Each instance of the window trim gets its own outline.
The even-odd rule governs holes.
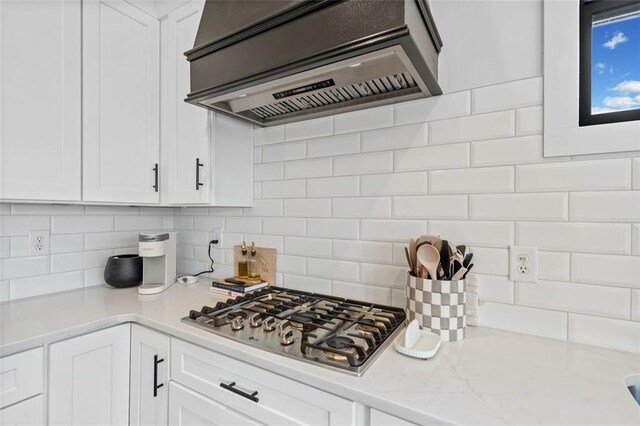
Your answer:
[[[630,121],[640,120],[640,109],[610,112],[598,114],[591,114],[592,105],[591,88],[592,66],[591,56],[592,48],[592,17],[593,15],[631,5],[640,5],[640,0],[609,0],[605,1],[601,0],[580,0],[580,33],[579,37],[580,55],[579,76],[580,74],[579,87],[579,126],[587,126]]]

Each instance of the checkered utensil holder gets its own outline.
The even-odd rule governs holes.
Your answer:
[[[443,341],[457,341],[464,339],[467,322],[466,309],[467,295],[466,280],[450,281],[442,281],[417,278],[407,274],[407,311],[409,321],[417,319],[420,325],[429,329],[440,336]]]

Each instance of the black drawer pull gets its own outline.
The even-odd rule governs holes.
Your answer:
[[[234,387],[236,384],[235,382],[229,383],[231,384],[220,383],[220,386],[225,389],[237,394],[257,403],[258,401],[259,403],[259,398],[257,398],[258,392],[259,391],[254,391],[253,393],[249,394],[238,389]]]
[[[159,176],[158,163],[155,163],[155,165],[153,169],[154,173],[155,176],[154,181],[155,182],[153,186],[155,192],[158,192],[158,184]]]
[[[158,359],[158,355],[154,355],[154,375],[153,392],[153,396],[157,398],[157,393],[158,389],[164,386],[164,384],[158,384],[158,364],[164,361],[164,359]]]
[[[203,187],[203,183],[200,183],[200,167],[202,167],[205,165],[202,163],[200,163],[199,158],[196,158],[196,190],[199,190],[202,185]]]

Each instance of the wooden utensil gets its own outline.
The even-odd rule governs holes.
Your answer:
[[[406,246],[404,249],[406,257],[411,274],[415,274],[414,269],[412,262],[411,257],[409,253],[409,250]]]
[[[416,277],[418,273],[417,266],[418,268],[417,261],[417,255],[416,240],[412,238],[409,242],[409,251],[411,262],[412,267],[412,271]]]
[[[418,248],[417,253],[417,257],[418,261],[427,271],[429,275],[432,280],[437,280],[437,271],[440,261],[440,254],[437,249],[433,246],[429,244],[423,244]]]

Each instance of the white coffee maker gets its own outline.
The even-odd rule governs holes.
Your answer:
[[[176,269],[177,265],[176,252],[176,232],[144,232],[139,234],[139,256],[143,258],[143,282],[138,288],[138,294],[154,294],[162,292],[171,286],[176,280]]]

